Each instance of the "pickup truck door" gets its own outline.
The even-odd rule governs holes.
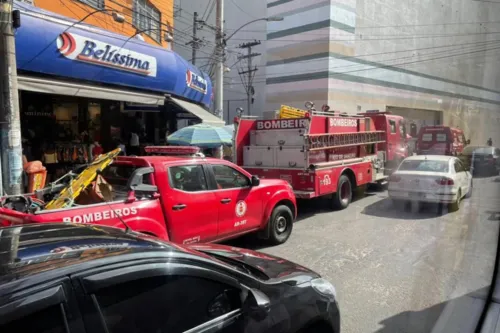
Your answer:
[[[218,238],[222,238],[243,232],[243,231],[258,228],[261,224],[263,211],[261,194],[259,188],[251,186],[251,179],[241,172],[231,166],[224,164],[210,163],[211,168],[212,186],[217,199],[219,221]]]
[[[190,164],[167,166],[168,189],[164,203],[167,218],[169,225],[169,232],[171,241],[184,244],[213,241],[217,236],[218,212],[217,197],[208,187],[206,169],[203,164],[194,162]]]

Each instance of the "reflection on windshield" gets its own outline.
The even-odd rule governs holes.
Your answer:
[[[398,171],[411,171],[434,172],[444,172],[442,173],[448,172],[449,168],[449,162],[447,161],[423,160],[422,161],[418,160],[407,160],[402,163]]]

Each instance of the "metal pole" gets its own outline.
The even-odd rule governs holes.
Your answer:
[[[225,47],[224,32],[224,0],[216,0],[216,45],[217,50],[216,55],[217,67],[216,65],[215,85],[216,89],[215,96],[215,110],[218,114],[222,121],[224,121],[223,103],[224,75],[224,58],[225,56],[224,51]],[[223,152],[223,148],[221,145],[219,157],[222,159],[224,156]]]
[[[15,50],[15,42],[14,33],[12,25],[12,8],[13,0],[0,0],[0,108],[1,138],[0,138],[2,153],[2,177],[3,189],[10,195],[22,194],[22,174],[23,170],[19,105],[19,101],[17,81],[17,70]]]
[[[216,0],[216,29],[217,27],[216,36],[216,45],[217,49],[216,56],[217,66],[216,64],[215,87],[216,90],[215,95],[215,110],[223,120],[223,93],[224,85],[223,81],[224,77],[224,50],[225,46],[224,35],[224,0]]]
[[[198,13],[196,12],[194,12],[193,17],[193,34],[192,53],[192,63],[195,64],[196,64],[196,56],[198,44],[197,41],[197,35]]]
[[[251,95],[252,89],[252,58],[251,47],[248,47],[248,74],[247,93],[247,111],[248,115],[251,115],[251,103],[252,93]]]

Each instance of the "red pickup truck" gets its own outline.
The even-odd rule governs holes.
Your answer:
[[[236,165],[224,160],[192,156],[145,156],[141,157],[116,157],[112,164],[103,170],[99,175],[112,187],[112,197],[110,201],[85,205],[73,205],[67,208],[33,211],[0,207],[0,225],[53,222],[57,221],[81,224],[93,224],[127,228],[178,243],[216,242],[237,237],[246,233],[259,232],[259,236],[275,244],[283,243],[290,237],[296,215],[296,201],[292,188],[286,181],[269,179],[261,180]]]

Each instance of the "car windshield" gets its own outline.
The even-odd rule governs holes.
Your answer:
[[[431,160],[404,160],[401,164],[398,171],[413,171],[430,172],[434,172],[447,173],[449,170],[449,161]]]

